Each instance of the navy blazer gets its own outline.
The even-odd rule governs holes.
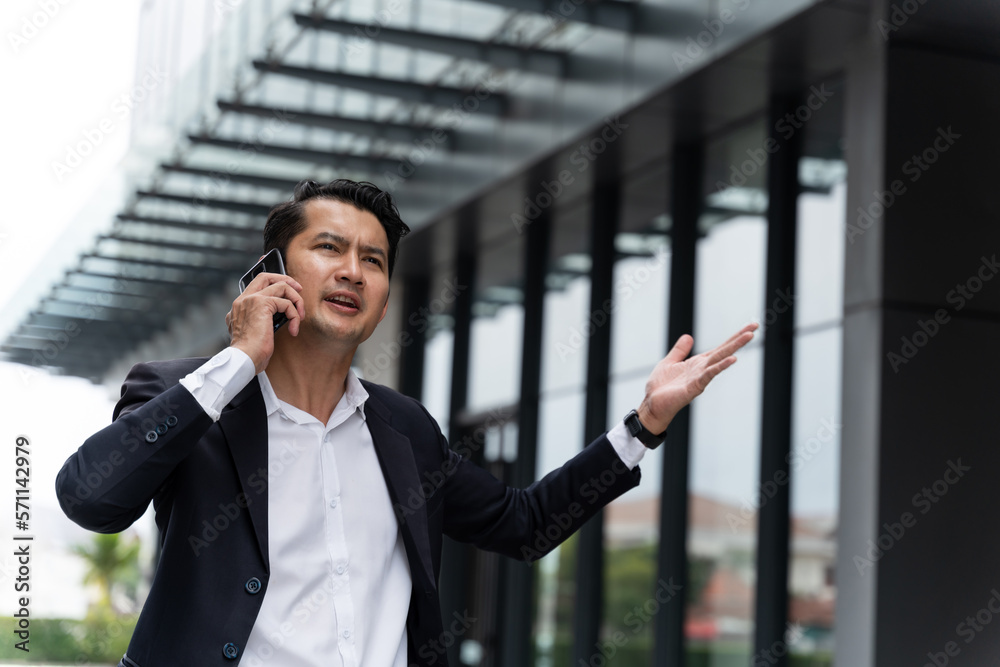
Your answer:
[[[161,552],[152,584],[121,667],[231,666],[239,663],[268,586],[267,439],[266,409],[256,377],[224,409],[215,423],[178,380],[207,361],[207,357],[135,364],[126,379],[110,425],[87,439],[66,461],[55,480],[61,509],[76,523],[96,532],[113,533],[127,529],[153,502]],[[628,470],[603,434],[560,468],[523,490],[510,488],[451,449],[435,421],[418,401],[382,386],[361,381],[370,396],[365,405],[367,423],[401,529],[412,579],[411,603],[407,620],[408,660],[412,665],[447,666],[447,658],[438,648],[443,629],[438,591],[443,535],[529,562],[541,557],[574,532],[603,506],[640,482],[640,469]],[[294,641],[294,627],[286,640]]]

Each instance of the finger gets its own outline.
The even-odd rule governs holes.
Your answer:
[[[292,286],[287,283],[282,282],[274,284],[280,286],[285,285],[281,289],[281,296],[291,301],[294,307],[295,319],[304,319],[305,313],[304,300],[298,291]],[[292,315],[288,315],[289,319],[293,319]]]
[[[745,333],[752,333],[759,328],[759,324],[755,322],[751,322],[742,328],[719,346],[727,345],[740,338]]]
[[[256,294],[263,296],[274,296],[288,299],[294,303],[305,303],[295,286],[285,281],[276,281],[261,288]]]
[[[305,318],[305,311],[304,300],[298,291],[293,290],[289,296],[290,300],[294,303],[300,320]]]
[[[707,353],[706,360],[708,365],[712,365],[730,356],[753,339],[753,332],[757,325],[749,325],[724,343]]]
[[[709,383],[720,373],[734,364],[738,359],[734,356],[729,356],[706,368],[700,379],[700,387],[702,391],[706,388]]]
[[[672,363],[676,363],[682,361],[687,358],[691,351],[693,346],[693,338],[688,334],[683,334],[668,353],[665,359]]]
[[[247,286],[245,293],[249,292],[251,293],[261,291],[274,284],[283,283],[289,284],[292,288],[298,291],[302,290],[301,284],[293,278],[285,274],[263,272],[257,275]]]
[[[283,296],[291,303],[291,313],[286,311],[286,315],[290,321],[289,331],[292,331],[292,324],[295,324],[295,333],[297,333],[299,325],[305,314],[304,300],[299,292],[289,285],[284,291]]]
[[[285,314],[289,321],[289,332],[293,335],[297,335],[301,321],[305,316],[304,299],[289,283],[282,281],[271,284],[264,289],[258,294],[267,295],[280,301],[277,305],[277,311]]]
[[[233,333],[233,328],[239,320],[248,324],[249,320],[272,323],[274,314],[282,312],[289,321],[289,332],[293,335],[297,335],[301,321],[304,317],[304,300],[295,287],[302,288],[294,279],[282,274],[259,274],[254,280],[263,276],[274,279],[274,283],[263,280],[252,288],[249,284],[247,288],[233,303],[233,311],[239,311],[229,322],[231,337]],[[273,325],[268,329],[273,332]],[[262,307],[260,303],[269,304]]]
[[[279,312],[283,312],[289,321],[288,323],[289,333],[295,336],[298,332],[299,321],[299,314],[294,303],[286,299],[282,299]]]

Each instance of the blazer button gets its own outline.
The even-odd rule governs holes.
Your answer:
[[[252,577],[246,582],[245,587],[246,591],[251,594],[257,594],[261,589],[261,583],[259,579],[255,577]]]
[[[223,650],[223,654],[225,658],[232,660],[237,658],[239,653],[239,649],[235,644],[230,642],[224,645]]]
[[[172,415],[166,418],[166,423],[168,427],[172,427],[176,425],[178,421],[177,417]]]
[[[145,440],[149,443],[154,443],[158,438],[157,432],[150,430],[152,431],[147,432],[145,436]]]
[[[162,435],[166,433],[168,429],[166,423],[162,423],[158,425],[157,425],[155,429],[155,430],[158,435]]]

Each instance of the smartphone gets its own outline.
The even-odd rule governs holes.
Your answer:
[[[239,290],[241,294],[245,290],[247,285],[258,275],[264,272],[282,274],[286,273],[282,257],[279,248],[274,248],[262,257],[261,260],[243,275],[239,282]],[[284,324],[289,320],[284,313],[279,312],[273,315],[273,328],[275,332]]]

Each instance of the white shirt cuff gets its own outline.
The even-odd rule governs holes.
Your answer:
[[[625,426],[624,421],[619,421],[614,427],[607,432],[607,437],[613,447],[623,462],[631,470],[637,466],[648,449],[636,438],[631,435]]]
[[[193,396],[213,421],[218,421],[222,410],[255,376],[255,368],[252,360],[244,351],[228,346],[179,381]]]

